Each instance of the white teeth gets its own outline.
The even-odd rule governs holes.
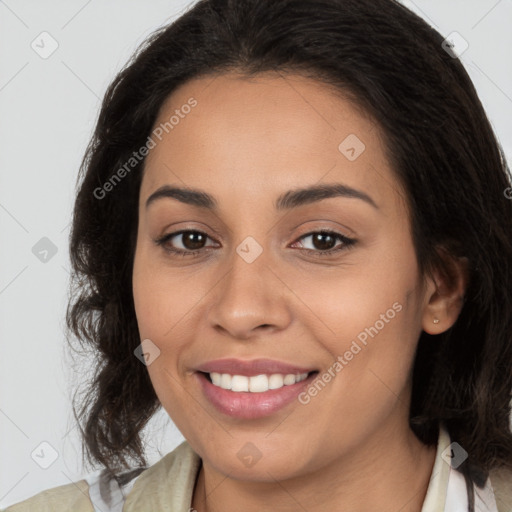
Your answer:
[[[269,388],[269,379],[267,375],[261,374],[263,375],[253,376],[248,379],[249,383],[249,392],[266,392]]]
[[[220,384],[219,384],[223,389],[227,389],[227,390],[231,389],[231,376],[228,374],[222,374],[221,377]]]
[[[284,383],[284,380],[283,375],[279,374],[274,374],[269,377],[269,389],[277,389],[283,387]]]
[[[295,374],[273,374],[269,375],[263,374],[249,377],[240,375],[222,374],[215,372],[209,374],[213,384],[224,389],[236,392],[246,392],[259,393],[274,389],[278,389],[286,385],[291,385],[306,379],[309,373]]]
[[[232,391],[241,392],[245,392],[249,391],[249,377],[245,376],[235,375],[231,377],[231,389]]]
[[[292,374],[289,374],[284,377],[284,385],[291,385],[295,383],[296,381],[296,376]]]

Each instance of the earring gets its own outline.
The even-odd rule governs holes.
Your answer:
[[[438,324],[439,323],[439,319],[438,318],[434,318],[433,321],[434,324]]]

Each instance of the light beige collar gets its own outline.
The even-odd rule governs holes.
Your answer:
[[[141,474],[137,479],[125,502],[122,512],[189,512],[196,478],[201,464],[201,459],[185,440],[179,446]]]
[[[435,460],[425,499],[422,507],[421,512],[443,512],[445,507],[449,475],[450,475],[450,467],[448,463],[443,460],[442,454],[450,445],[450,437],[445,427],[441,425],[439,431],[439,435]]]

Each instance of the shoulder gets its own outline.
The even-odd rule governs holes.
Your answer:
[[[148,500],[157,507],[150,510],[158,510],[160,505],[169,501],[173,503],[178,497],[183,498],[183,490],[187,494],[192,491],[193,485],[200,461],[199,456],[193,451],[188,443],[185,441],[153,465],[145,469],[135,468],[124,473],[119,479],[119,485],[104,480],[104,472],[99,476],[85,478],[79,481],[45,490],[19,503],[10,506],[0,512],[32,512],[36,510],[40,512],[94,512],[98,509],[107,512],[117,500],[125,501],[126,505],[123,510],[131,511],[146,510]]]
[[[510,512],[512,509],[512,469],[503,467],[491,470],[489,477],[493,489],[497,507],[499,512]]]
[[[73,512],[94,512],[93,506],[89,498],[87,481],[85,479],[77,482],[60,486],[40,492],[34,496],[21,502],[6,508],[4,512],[31,512],[36,510],[39,512],[53,512],[73,510]]]
[[[201,464],[201,459],[192,449],[188,442],[184,441],[180,445],[142,473],[139,476],[126,500],[124,511],[129,512],[164,510],[189,510],[195,481]]]

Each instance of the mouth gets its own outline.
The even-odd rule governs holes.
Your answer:
[[[238,375],[234,375],[227,373],[209,372],[211,373],[201,372],[213,385],[226,390],[230,390],[234,392],[244,392],[257,393],[266,392],[270,390],[279,389],[285,386],[289,386],[303,381],[308,378],[311,372],[292,374],[281,374],[277,373],[271,374],[263,374],[252,376]]]
[[[292,373],[263,373],[252,376],[227,373],[199,371],[195,373],[205,397],[218,411],[227,416],[245,419],[254,419],[272,415],[295,401],[299,405],[297,398],[301,391],[311,383],[319,372],[315,370],[310,372]]]

